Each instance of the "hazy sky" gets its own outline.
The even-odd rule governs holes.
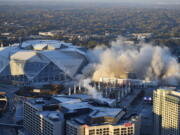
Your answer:
[[[143,4],[148,3],[153,3],[168,4],[180,4],[180,0],[0,0],[1,1],[19,1],[17,2],[22,1],[57,1],[62,2],[60,1],[71,2],[108,2],[112,3],[117,2],[130,3],[128,2],[133,3],[145,3]]]
[[[139,2],[144,2],[142,3],[151,2],[164,2],[173,3],[173,2],[177,3],[178,2],[179,4],[180,0],[37,0],[40,1],[68,1],[77,2],[75,1],[80,2],[80,1],[83,2],[87,2],[85,1],[89,2],[93,1],[94,2],[134,2],[132,3]],[[38,1],[36,0],[7,0],[10,1]],[[7,1],[5,0],[0,0],[1,1]]]

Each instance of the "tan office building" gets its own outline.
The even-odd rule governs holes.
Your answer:
[[[68,120],[66,123],[66,135],[140,135],[140,117],[138,116],[136,116],[129,120],[123,123],[119,123],[112,125],[114,124],[109,124],[97,125],[99,124],[93,125],[80,124],[77,122],[72,120]]]
[[[154,134],[152,135],[180,135],[180,91],[176,90],[168,89],[159,89],[155,91],[154,90],[153,99],[154,97],[153,102],[154,122]]]

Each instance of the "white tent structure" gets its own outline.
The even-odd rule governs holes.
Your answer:
[[[15,84],[24,85],[31,85],[40,83],[47,84],[51,82],[58,82],[60,83],[72,79],[76,74],[80,73],[82,68],[88,63],[88,59],[84,48],[78,47],[71,44],[55,40],[31,40],[21,43],[23,44],[16,45],[9,47],[0,48],[0,80],[3,81],[10,82]]]

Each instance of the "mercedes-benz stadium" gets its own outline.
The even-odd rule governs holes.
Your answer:
[[[7,82],[18,85],[23,85],[28,86],[42,84],[47,84],[56,82],[57,83],[61,83],[73,79],[77,74],[81,73],[82,68],[88,63],[88,59],[86,55],[86,49],[81,47],[75,46],[70,43],[66,43],[61,41],[53,40],[29,40],[19,44],[13,45],[9,47],[0,48],[0,81]]]

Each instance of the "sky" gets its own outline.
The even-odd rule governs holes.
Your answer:
[[[130,2],[134,3],[139,2],[137,3],[143,2],[141,3],[152,2],[159,2],[174,3],[179,3],[180,1],[180,0],[53,0],[56,1],[64,1],[79,2],[87,2],[85,1],[89,2],[93,1],[94,2]],[[8,1],[38,1],[36,0],[5,0]],[[42,1],[54,1],[52,0],[39,0]],[[1,1],[6,1],[4,0],[0,0]]]
[[[23,1],[29,1],[27,2],[34,1],[32,2],[37,1],[50,1],[50,2],[55,1],[62,2],[60,1],[67,2],[103,2],[114,3],[118,3],[116,2],[121,3],[140,3],[147,4],[145,3],[149,4],[147,3],[158,4],[180,4],[180,0],[0,0],[1,1],[14,1],[12,2],[18,1],[16,2]]]
[[[140,3],[153,2],[169,2],[167,3],[172,2],[180,2],[179,0],[72,0],[75,1],[84,1],[82,2],[87,1],[93,1],[106,2],[129,2],[136,3],[136,2]]]

